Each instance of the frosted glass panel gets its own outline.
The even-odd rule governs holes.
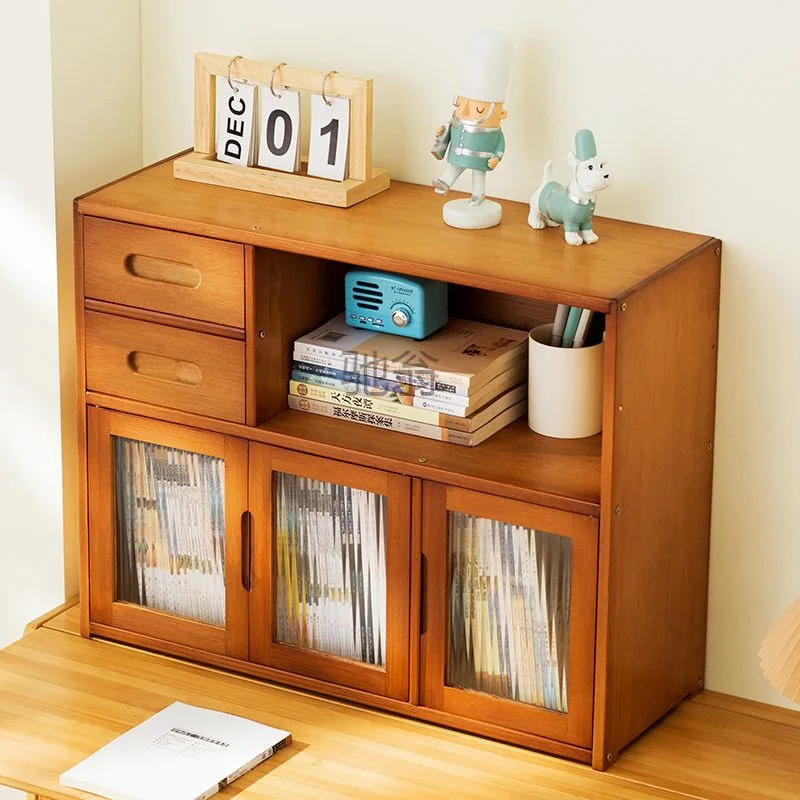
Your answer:
[[[569,538],[457,512],[449,512],[450,597],[449,646],[447,665],[447,684],[563,712],[567,712],[567,677],[572,543]]]
[[[274,541],[275,640],[379,666],[385,666],[386,640],[386,561],[385,538],[386,497],[371,492],[284,473],[274,473]]]
[[[224,461],[218,458],[120,437],[113,437],[116,477],[115,481],[117,557],[116,599],[222,627],[225,623],[225,568]]]

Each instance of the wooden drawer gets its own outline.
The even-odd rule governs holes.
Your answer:
[[[96,312],[87,311],[85,315],[86,378],[87,389],[240,423],[245,423],[245,351],[244,342]]]
[[[91,217],[84,218],[84,275],[86,297],[94,298],[240,328],[244,328],[244,249],[242,245],[191,235]]]

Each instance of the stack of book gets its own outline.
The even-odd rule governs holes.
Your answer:
[[[341,314],[295,342],[288,402],[290,408],[467,446],[475,446],[527,412],[527,332],[482,323],[452,318],[445,326],[422,342],[395,335],[351,328]]]
[[[225,487],[224,461],[219,458],[137,440],[115,437],[117,557],[116,592],[119,600],[221,627],[225,626],[225,528],[224,509]]]
[[[570,597],[572,570],[572,541],[567,537],[459,512],[451,512],[449,524],[449,557],[451,580],[449,606],[449,654],[446,664],[448,684],[562,712],[568,712],[568,684]]]
[[[275,640],[379,666],[385,666],[387,620],[386,597],[386,496],[355,488],[284,473],[276,473],[274,487],[275,551],[274,556]]]

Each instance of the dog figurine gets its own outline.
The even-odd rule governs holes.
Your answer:
[[[605,163],[598,158],[594,135],[589,129],[582,129],[575,134],[575,153],[568,153],[568,163],[573,169],[573,179],[567,187],[551,179],[552,161],[548,161],[544,169],[542,184],[531,196],[528,223],[534,229],[564,225],[565,239],[568,245],[593,244],[600,238],[592,229],[592,219],[595,208],[597,192],[610,185],[610,176]]]

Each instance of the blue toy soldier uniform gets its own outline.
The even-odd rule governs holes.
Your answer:
[[[447,158],[447,169],[431,182],[437,194],[446,194],[455,182],[465,170],[471,170],[472,192],[470,200],[452,200],[443,207],[443,217],[446,223],[456,227],[475,228],[490,227],[499,223],[502,212],[500,205],[485,199],[486,173],[496,168],[504,154],[506,144],[500,124],[507,115],[504,106],[511,61],[511,42],[505,34],[492,30],[482,30],[472,39],[467,49],[451,119],[437,130],[431,152],[437,159]]]
[[[489,160],[493,158],[500,160],[504,156],[505,140],[501,128],[486,128],[453,118],[447,127],[444,135],[437,139],[435,150],[437,154],[447,152],[447,161],[451,166],[442,177],[434,180],[434,187],[438,193],[444,194],[461,174],[466,169],[478,170],[484,173],[490,169]],[[473,202],[482,200],[483,192],[479,194],[473,192]]]

